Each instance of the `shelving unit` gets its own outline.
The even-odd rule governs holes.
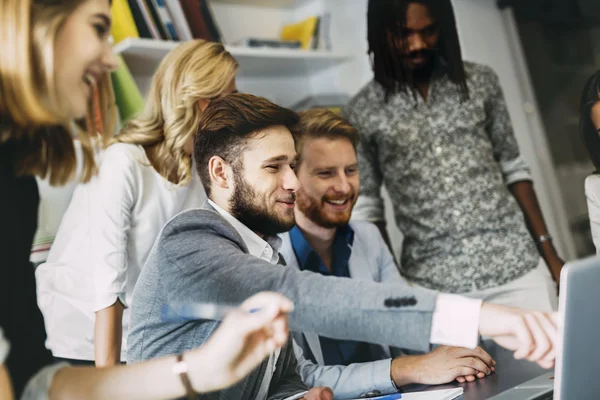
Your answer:
[[[237,59],[240,64],[239,77],[290,77],[305,76],[331,68],[352,59],[352,55],[333,52],[283,49],[237,47],[233,46],[226,46],[227,50]],[[158,65],[166,54],[180,44],[180,42],[145,39],[129,38],[117,44],[114,48],[114,52],[123,56],[130,70],[134,76],[147,76],[152,75]]]
[[[311,1],[312,0],[212,0],[212,3],[218,4],[220,3],[240,5],[249,5],[263,7],[291,8],[296,7]]]

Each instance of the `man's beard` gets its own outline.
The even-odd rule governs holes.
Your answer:
[[[312,222],[319,226],[327,229],[331,229],[346,225],[347,225],[350,219],[352,210],[357,198],[355,194],[351,194],[348,201],[352,203],[352,207],[350,208],[350,212],[342,214],[340,213],[333,218],[330,215],[323,212],[323,203],[327,199],[316,200],[303,193],[297,197],[296,207]]]
[[[233,195],[230,201],[230,206],[231,214],[239,221],[253,231],[268,236],[273,236],[290,230],[295,224],[293,213],[291,211],[289,220],[280,219],[275,210],[269,210],[267,203],[255,204],[263,197],[248,184],[242,177],[244,171],[235,172],[234,179],[235,187]]]
[[[434,50],[419,50],[421,51],[412,52],[405,56],[406,60],[410,60],[419,56],[425,57],[427,61],[424,65],[412,68],[406,68],[412,82],[425,82],[429,81],[434,70],[437,62],[438,53]]]

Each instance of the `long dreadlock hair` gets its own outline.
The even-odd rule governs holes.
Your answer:
[[[591,111],[593,106],[600,101],[600,69],[591,76],[587,80],[582,91],[580,103],[580,119],[579,128],[582,139],[593,163],[596,169],[595,173],[600,173],[600,134],[594,126],[591,117]]]
[[[469,99],[469,94],[456,24],[455,14],[450,0],[368,0],[367,29],[368,48],[375,80],[384,87],[386,94],[386,100],[390,95],[403,91],[414,91],[411,75],[404,67],[402,61],[402,48],[405,44],[392,38],[398,35],[406,26],[406,14],[409,3],[419,3],[424,5],[428,8],[431,15],[436,21],[439,28],[438,54],[445,61],[450,80],[456,84],[463,100]]]

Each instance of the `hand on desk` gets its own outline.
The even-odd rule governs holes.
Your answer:
[[[414,383],[432,385],[448,383],[456,379],[458,382],[473,381],[477,378],[482,378],[488,375],[494,370],[495,362],[489,354],[479,347],[472,349],[468,349],[459,347],[439,346],[431,352],[423,355],[398,357],[392,361],[391,372],[392,379],[398,387]]]
[[[287,313],[293,311],[293,303],[279,294],[263,292],[251,297],[242,304],[241,309],[228,314],[219,327],[206,343],[198,349],[190,351],[186,357],[193,360],[195,357],[200,364],[210,365],[210,379],[200,376],[191,368],[190,378],[194,389],[200,392],[216,391],[232,385],[247,375],[272,353],[286,344],[288,337]],[[254,313],[248,313],[253,309],[260,309]],[[197,365],[192,361],[190,365]]]
[[[334,395],[332,390],[328,387],[316,387],[309,390],[304,396],[303,400],[333,400]]]
[[[553,368],[555,358],[555,348],[557,341],[557,332],[556,313],[546,313],[484,303],[481,309],[479,330],[482,336],[491,337],[495,342],[504,347],[515,352],[513,356],[517,359],[526,359],[537,363],[544,368]]]

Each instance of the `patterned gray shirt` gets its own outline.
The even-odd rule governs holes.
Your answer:
[[[355,96],[344,110],[344,114],[362,135],[358,155],[361,178],[361,194],[352,217],[376,222],[384,220],[383,203],[380,193],[382,182],[386,186],[393,203],[396,222],[405,237],[401,259],[403,276],[425,287],[448,292],[461,293],[498,286],[510,282],[535,268],[539,262],[539,254],[526,226],[523,213],[506,185],[519,181],[532,179],[529,170],[520,155],[497,76],[490,68],[472,63],[465,63],[470,100],[462,101],[457,87],[449,79],[442,66],[435,73],[430,86],[427,100],[409,93],[394,94],[385,103],[383,88],[373,80]]]

